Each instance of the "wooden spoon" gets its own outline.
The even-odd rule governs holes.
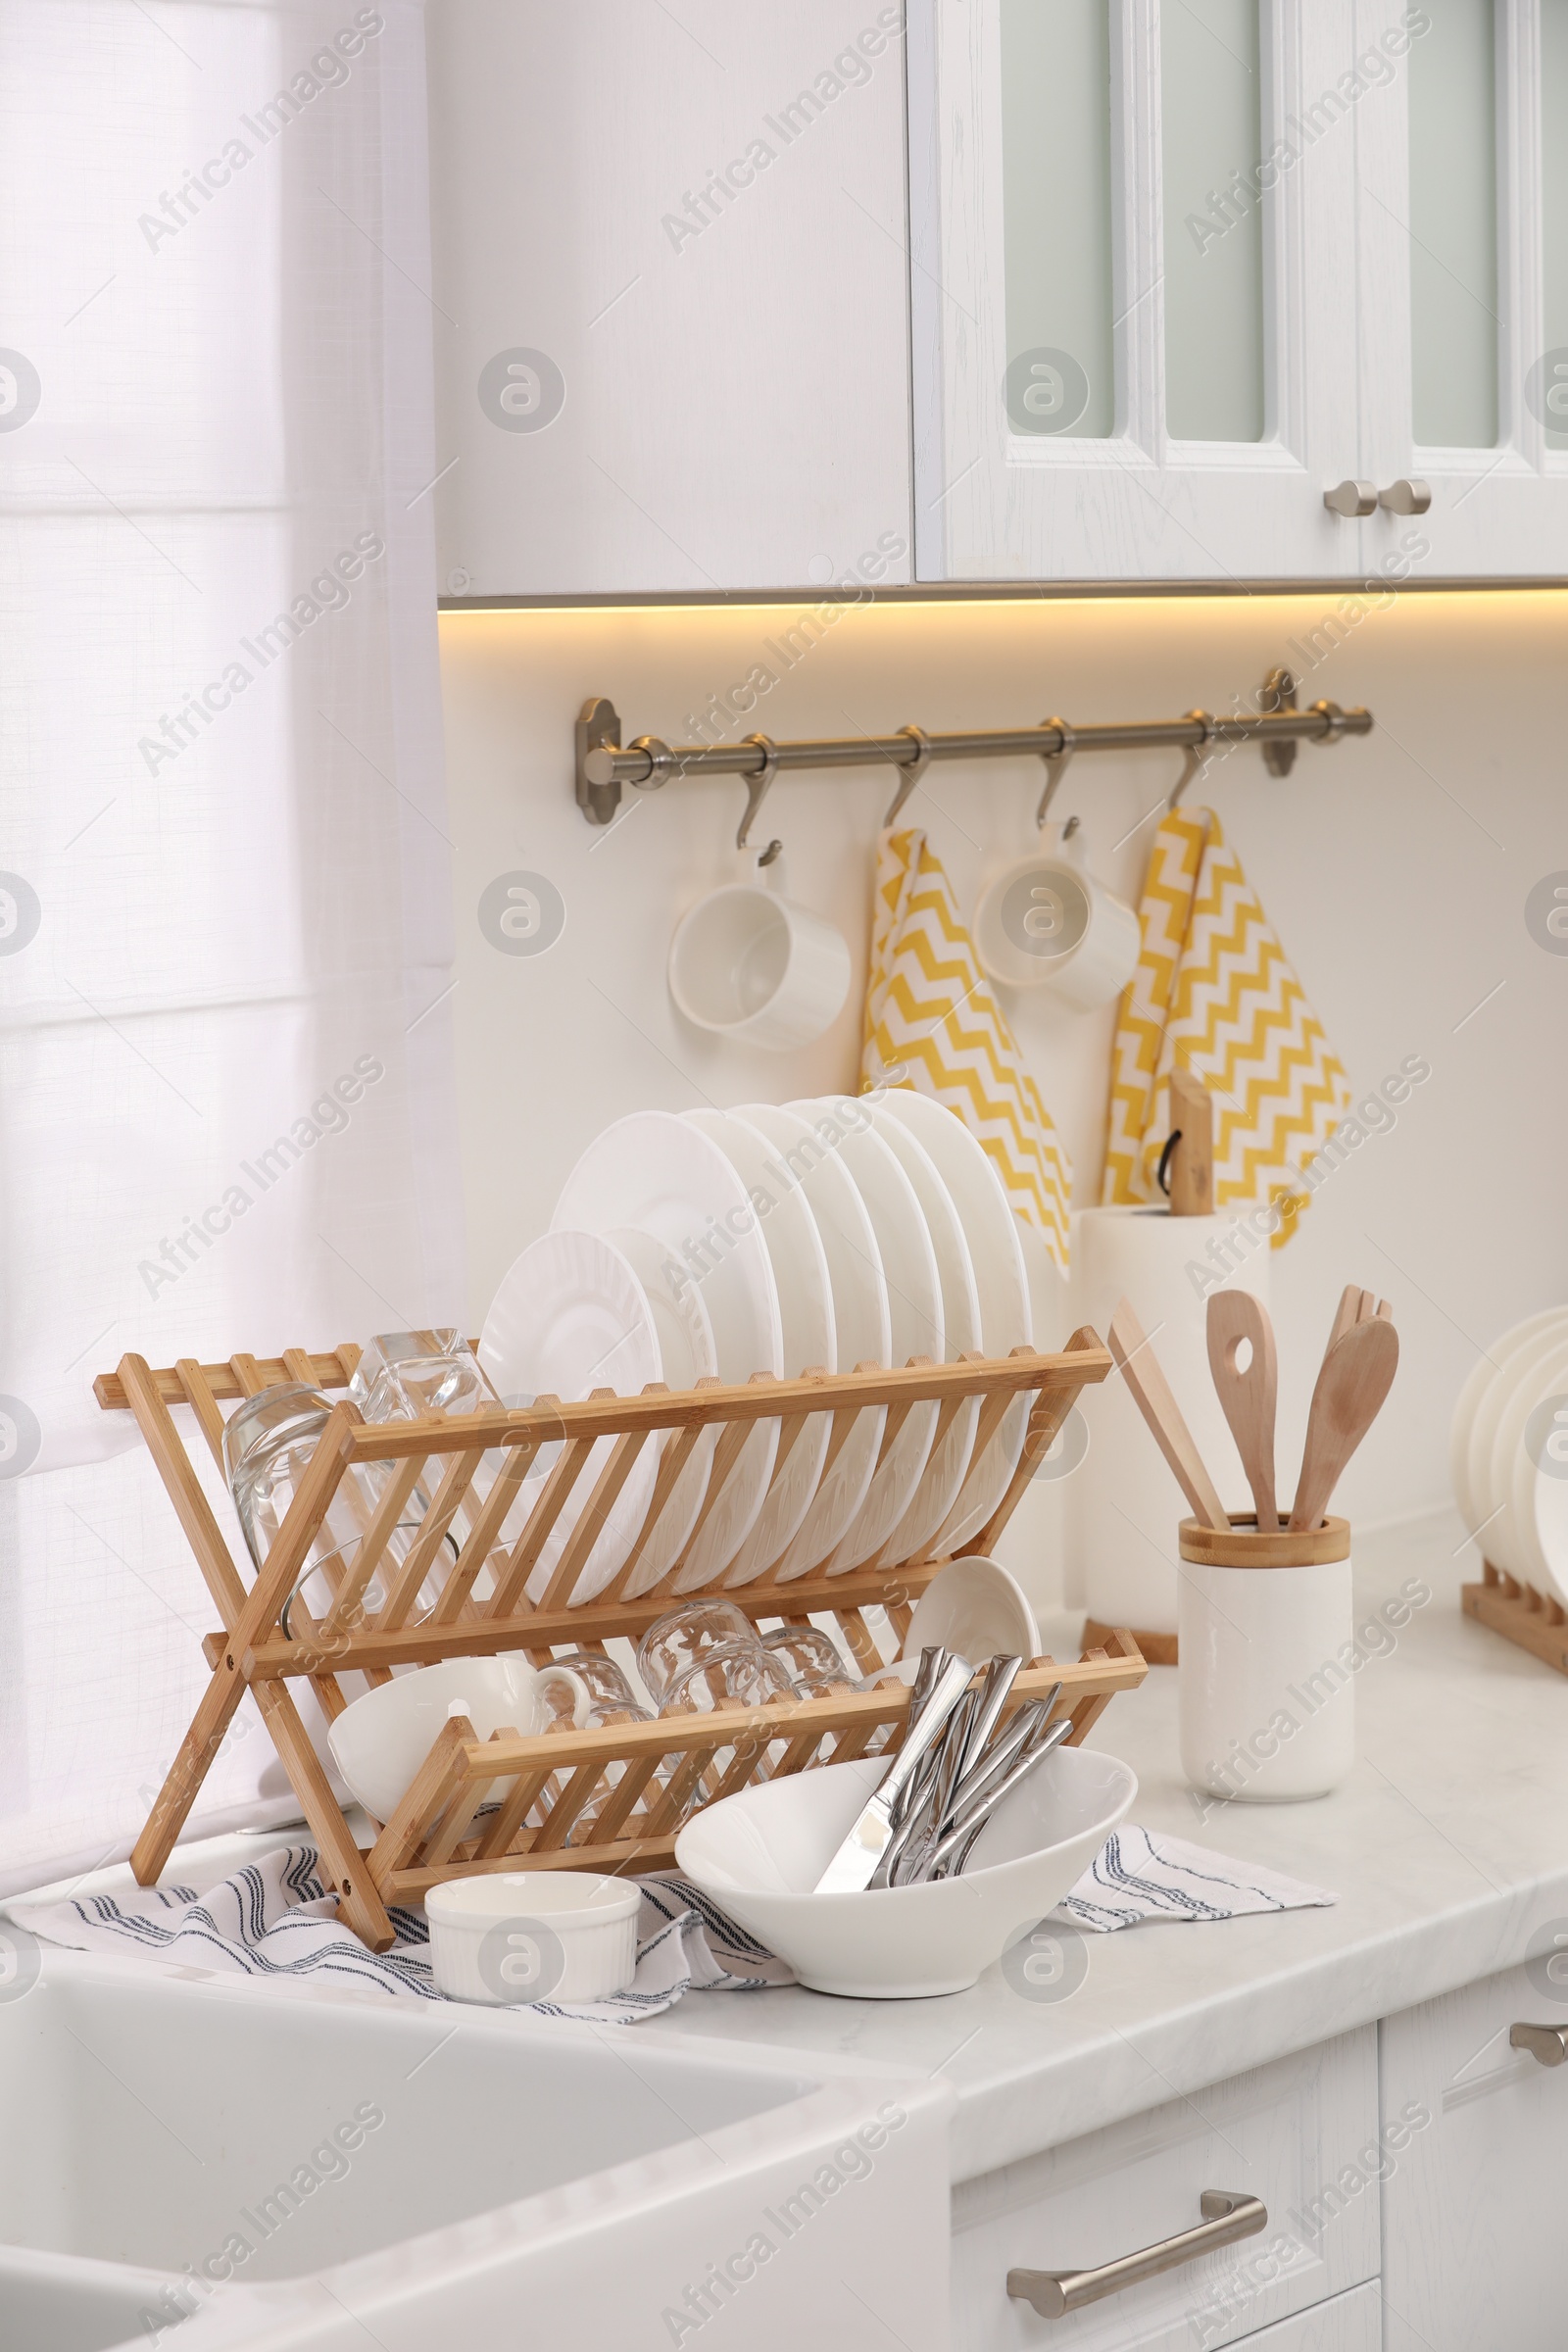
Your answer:
[[[1375,1316],[1348,1329],[1332,1345],[1325,1358],[1313,1393],[1300,1476],[1289,1524],[1293,1531],[1315,1529],[1321,1522],[1341,1475],[1384,1402],[1398,1365],[1397,1331],[1391,1320]]]
[[[1123,1297],[1112,1315],[1108,1336],[1110,1349],[1133,1396],[1199,1521],[1214,1529],[1227,1533],[1231,1523],[1163,1374],[1129,1301]]]
[[[1259,1533],[1279,1532],[1274,1460],[1277,1388],[1277,1356],[1271,1321],[1260,1301],[1243,1290],[1222,1290],[1209,1295],[1206,1329],[1208,1356],[1216,1391],[1240,1453],[1253,1498]],[[1238,1368],[1237,1356],[1244,1341],[1251,1346],[1250,1359],[1245,1371]]]

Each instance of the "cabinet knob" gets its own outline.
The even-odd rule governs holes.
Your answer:
[[[1367,515],[1375,512],[1379,502],[1379,494],[1375,484],[1363,480],[1348,479],[1323,494],[1323,502],[1326,509],[1339,515],[1351,518]]]
[[[1399,478],[1379,493],[1378,503],[1384,510],[1396,514],[1420,514],[1426,513],[1432,505],[1432,492],[1428,483],[1420,479]]]
[[[1540,2065],[1556,2068],[1568,2060],[1568,2027],[1536,2025],[1522,2022],[1511,2025],[1509,2036],[1510,2046],[1529,2053]]]

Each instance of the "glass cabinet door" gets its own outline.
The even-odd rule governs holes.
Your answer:
[[[1323,488],[1360,471],[1356,392],[1354,0],[910,0],[909,47],[917,564],[921,578],[1242,579],[1353,574],[1362,561],[1361,525],[1324,510]]]
[[[1419,509],[1427,577],[1568,576],[1568,0],[1424,0],[1416,9],[1369,0],[1375,24],[1405,23],[1412,35],[1394,109],[1359,157],[1359,331],[1363,354],[1366,469],[1386,502],[1363,531],[1373,553],[1394,544],[1411,505]]]

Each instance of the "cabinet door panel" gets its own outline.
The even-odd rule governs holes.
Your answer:
[[[1237,2343],[1284,2316],[1318,2304],[1376,2275],[1380,2249],[1374,2031],[1366,2029],[959,2186],[954,2195],[954,2345],[956,2352],[1183,2352]],[[1145,2248],[1198,2225],[1204,2188],[1256,2195],[1269,2211],[1262,2232],[1128,2287],[1062,2319],[1049,2320],[1005,2291],[1009,2269],[1070,2270],[1094,2267]]]
[[[1384,2185],[1384,2280],[1387,2352],[1561,2352],[1568,2307],[1568,2065],[1547,2068],[1508,2044],[1513,2023],[1568,2025],[1568,1986],[1553,1983],[1538,1961],[1387,2020],[1380,2029],[1381,2098],[1384,2120],[1412,2108],[1431,2116],[1430,2125],[1414,2132]]]
[[[1417,529],[1427,548],[1415,567],[1429,576],[1525,576],[1568,573],[1568,442],[1553,420],[1568,414],[1568,352],[1551,341],[1568,335],[1561,286],[1568,283],[1568,222],[1561,218],[1568,149],[1568,14],[1561,0],[1451,0],[1446,8],[1409,8],[1400,0],[1360,0],[1368,46],[1406,40],[1392,85],[1369,95],[1356,114],[1359,257],[1357,298],[1365,474],[1381,488],[1402,479],[1425,480],[1433,499]],[[1382,510],[1363,527],[1370,559],[1376,564],[1411,526]]]
[[[1354,575],[1363,557],[1361,526],[1324,512],[1322,489],[1358,471],[1353,140],[1329,134],[1346,107],[1332,95],[1354,57],[1353,0],[1259,0],[1241,67],[1262,84],[1253,114],[1238,105],[1230,8],[1208,0],[1202,31],[1224,54],[1226,132],[1194,121],[1195,34],[1184,0],[1071,0],[1078,24],[1102,17],[1110,90],[1108,288],[1082,300],[1085,221],[1100,212],[1099,160],[1082,120],[1100,102],[1085,45],[1021,37],[1019,13],[1050,21],[1069,0],[910,0],[909,44],[917,564],[920,577],[1184,579]],[[1081,204],[1049,162],[1016,164],[1018,141],[1069,142],[1084,161]],[[1019,257],[1032,251],[1062,289],[1056,334],[1047,307],[1019,300]],[[1256,376],[1259,389],[1203,386],[1195,347],[1207,321],[1215,370]],[[1256,139],[1226,171],[1215,162],[1228,137]],[[1245,438],[1180,438],[1171,421],[1196,434],[1232,430]],[[1075,320],[1092,343],[1088,355],[1068,349]],[[1109,395],[1100,319],[1109,311]],[[1255,303],[1246,287],[1252,254],[1259,273]],[[1034,202],[1040,216],[1020,225],[1018,208]],[[1167,50],[1173,108],[1164,105]],[[1024,318],[1041,348],[1024,348]],[[1030,370],[1043,375],[1031,409]]]
[[[442,587],[451,596],[729,590],[911,577],[902,34],[892,0],[797,0],[785,10],[692,0],[672,11],[644,0],[440,0],[429,9],[439,463],[449,467],[436,491]]]
[[[1382,2307],[1378,2283],[1374,2280],[1245,2339],[1237,2352],[1382,2352]]]

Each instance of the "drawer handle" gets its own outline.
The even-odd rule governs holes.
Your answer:
[[[1086,2272],[1012,2270],[1007,2274],[1007,2292],[1010,2298],[1027,2300],[1044,2319],[1060,2318],[1087,2305],[1261,2230],[1267,2226],[1267,2208],[1256,2196],[1211,2189],[1200,2192],[1202,2223],[1155,2244]]]
[[[1544,2026],[1526,2023],[1516,2023],[1510,2028],[1510,2047],[1527,2052],[1543,2067],[1557,2067],[1568,2061],[1568,2026]]]

